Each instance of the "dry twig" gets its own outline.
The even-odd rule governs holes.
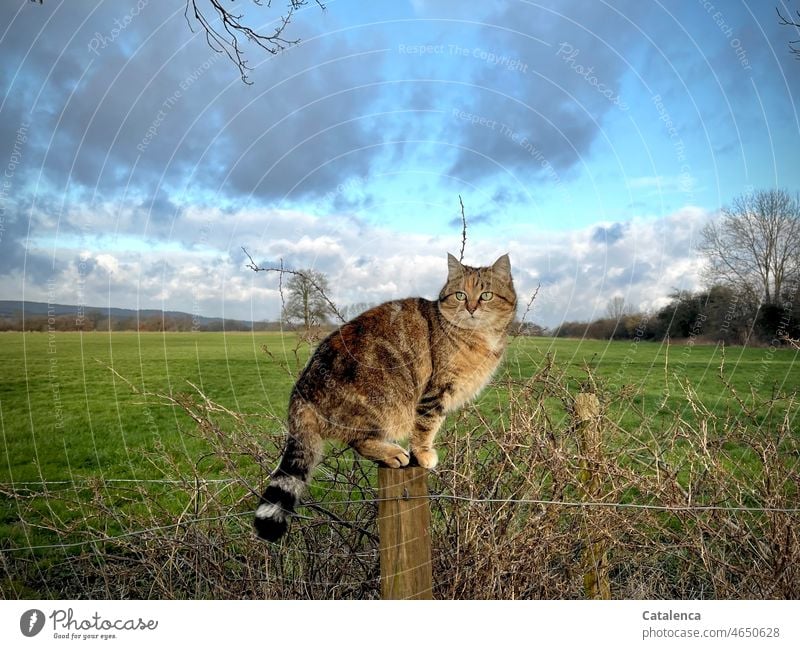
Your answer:
[[[299,271],[291,270],[284,268],[282,259],[279,268],[269,267],[261,267],[254,261],[252,257],[246,249],[242,247],[243,251],[250,261],[246,266],[256,272],[277,272],[282,279],[283,274],[286,273],[298,276],[307,281],[323,298],[327,303],[331,310],[343,324],[346,320],[334,303],[327,295],[323,289],[309,276]]]
[[[466,242],[467,236],[467,222],[465,216],[465,210],[462,198],[459,193],[459,201],[461,210],[462,226],[461,247],[460,251],[459,262],[463,263]]]
[[[186,0],[184,15],[189,28],[194,31],[189,15],[190,9],[195,19],[204,31],[207,43],[216,52],[225,54],[237,67],[242,80],[246,84],[251,85],[247,75],[251,69],[242,49],[242,41],[253,43],[271,55],[275,55],[297,44],[300,39],[286,39],[284,33],[295,12],[302,7],[308,4],[308,0],[289,0],[285,14],[279,18],[278,23],[271,34],[265,34],[242,22],[243,15],[232,11],[224,6],[221,0]],[[209,4],[217,21],[209,19],[202,4]],[[263,6],[263,0],[253,0],[254,5]],[[315,0],[320,9],[326,9],[320,0]],[[267,0],[266,6],[271,7],[271,0]]]

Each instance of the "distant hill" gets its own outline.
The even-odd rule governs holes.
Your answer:
[[[200,316],[180,311],[164,311],[157,309],[133,309],[69,305],[17,300],[0,300],[0,329],[20,329],[23,313],[27,328],[39,329],[41,322],[49,316],[58,320],[57,329],[90,329],[117,330],[126,329],[197,330],[262,330],[277,327],[277,323],[257,322]],[[81,314],[92,326],[79,325]]]

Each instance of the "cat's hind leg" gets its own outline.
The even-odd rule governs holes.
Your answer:
[[[396,444],[375,438],[369,438],[349,443],[353,448],[365,458],[379,462],[390,468],[400,468],[408,465],[410,460],[408,452],[402,447]]]
[[[410,436],[410,448],[413,458],[418,465],[424,468],[431,469],[435,468],[438,462],[438,454],[433,445],[436,436],[445,418],[444,413],[444,400],[446,396],[446,389],[422,397],[416,408],[416,417],[413,430]]]
[[[290,403],[287,442],[279,465],[270,478],[270,482],[262,496],[255,514],[254,524],[258,536],[266,541],[277,542],[288,530],[290,521],[312,472],[319,461],[322,453],[323,443],[319,418],[315,411],[300,400],[293,399]]]

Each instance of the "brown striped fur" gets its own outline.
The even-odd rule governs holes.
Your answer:
[[[516,301],[508,255],[503,255],[492,266],[476,268],[463,265],[448,254],[448,278],[436,302],[417,297],[392,301],[368,310],[331,334],[319,345],[295,384],[290,398],[287,448],[256,513],[256,528],[262,539],[275,540],[287,531],[289,517],[321,455],[324,440],[331,439],[348,444],[365,457],[396,469],[413,462],[427,468],[435,468],[438,457],[433,442],[446,414],[471,399],[485,386],[500,363],[506,344],[506,330],[515,313]],[[395,442],[409,438],[410,453]]]

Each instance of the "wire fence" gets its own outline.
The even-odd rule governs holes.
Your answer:
[[[550,506],[576,508],[613,508],[670,512],[730,512],[800,514],[800,507],[777,507],[694,505],[667,505],[609,502],[559,501],[536,499],[502,498],[477,498],[452,494],[432,493],[423,497],[410,495],[402,500],[441,500],[477,504]],[[0,548],[0,553],[28,552],[38,550],[71,548],[118,540],[207,522],[238,518],[253,518],[256,509],[233,513],[218,516],[184,520],[178,523],[161,525],[113,536],[99,537],[77,542],[7,548]],[[369,504],[373,505],[392,499],[372,498],[341,501],[334,503],[323,501],[301,503],[300,508],[319,506],[344,506]],[[181,484],[185,481],[179,480],[132,480],[110,479],[108,483],[127,482]],[[202,482],[212,484],[222,483],[231,484],[238,481],[231,479],[210,479]],[[306,516],[296,512],[293,516],[299,520],[322,521],[323,519]],[[8,485],[0,485],[1,489]],[[54,483],[61,484],[61,480]]]
[[[475,406],[455,417],[440,435],[441,464],[429,474],[434,593],[437,598],[576,598],[588,596],[587,575],[605,574],[610,596],[637,598],[800,598],[800,436],[793,425],[796,412],[786,409],[797,400],[772,397],[752,406],[747,416],[732,412],[718,416],[692,402],[697,396],[687,389],[686,401],[696,415],[692,420],[681,413],[655,419],[646,412],[620,427],[613,400],[624,401],[630,418],[630,395],[605,393],[594,385],[599,412],[587,419],[579,411],[579,393],[546,373],[546,368],[537,377],[501,386],[509,398],[491,417]],[[277,546],[255,540],[251,520],[262,487],[281,452],[276,436],[200,396],[173,397],[191,412],[192,425],[220,466],[213,477],[164,454],[149,459],[162,477],[11,481],[0,484],[0,496],[16,513],[11,535],[0,540],[0,581],[4,597],[187,598],[375,598],[379,596],[376,469],[346,449],[329,451],[286,538]]]
[[[588,508],[599,507],[642,509],[661,511],[674,511],[769,512],[800,513],[800,507],[725,506],[721,505],[671,505],[643,504],[626,502],[578,501],[551,500],[526,498],[478,498],[456,494],[438,493],[430,493],[424,499],[459,501],[473,503],[533,505]],[[84,481],[65,480],[49,481],[23,481],[8,483],[0,483],[0,492],[9,493],[23,485],[51,486],[56,485],[65,485],[74,489],[92,484],[112,485],[117,484],[158,484],[181,485],[187,484],[187,479],[141,479],[105,478],[100,480],[96,479],[88,479]],[[299,507],[308,507],[318,505],[376,504],[383,501],[392,499],[372,498],[366,499],[362,498],[357,500],[331,501],[308,501],[301,503]],[[236,478],[201,478],[196,480],[199,485],[215,484],[233,485],[241,482]],[[255,509],[230,515],[233,517],[256,514]],[[407,500],[419,499],[423,497],[410,495],[403,498]]]

